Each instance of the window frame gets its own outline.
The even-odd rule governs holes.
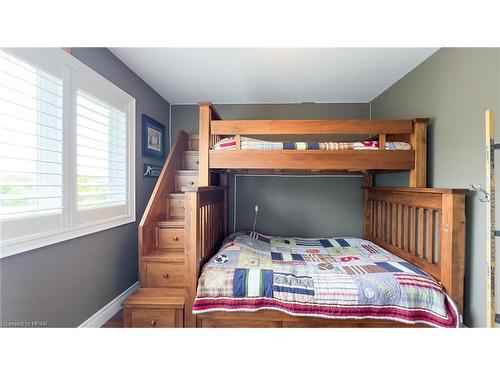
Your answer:
[[[63,168],[62,172],[63,196],[62,225],[59,229],[17,237],[0,242],[0,258],[11,256],[61,242],[131,223],[136,222],[136,165],[136,99],[74,57],[69,53],[60,48],[5,48],[6,51],[25,59],[35,65],[47,55],[61,63],[63,72],[63,124],[62,128],[63,156]],[[86,81],[86,86],[94,86],[90,93],[100,96],[96,93],[104,92],[109,96],[113,96],[125,105],[124,109],[127,117],[127,150],[126,154],[127,166],[127,200],[125,213],[115,216],[78,224],[78,213],[76,201],[77,176],[76,163],[77,156],[76,149],[76,95],[79,81]],[[0,222],[0,237],[2,224]],[[24,225],[21,218],[20,225]]]

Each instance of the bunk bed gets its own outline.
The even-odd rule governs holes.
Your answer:
[[[463,307],[465,190],[426,188],[426,133],[427,119],[395,120],[222,120],[210,103],[200,103],[199,162],[198,190],[185,192],[185,286],[184,325],[188,327],[359,327],[458,326]],[[278,301],[262,288],[252,293],[236,293],[235,268],[246,269],[248,275],[255,264],[237,265],[226,271],[232,276],[217,280],[219,291],[207,291],[208,279],[216,279],[209,272],[228,261],[226,249],[236,252],[256,239],[261,243],[252,245],[257,253],[269,252],[271,264],[263,268],[274,270],[274,260],[302,261],[306,253],[325,255],[318,251],[301,244],[302,254],[294,245],[299,241],[312,241],[315,245],[328,243],[329,252],[335,243],[336,256],[351,258],[361,253],[351,253],[356,246],[377,252],[382,263],[367,265],[381,272],[396,272],[408,287],[406,302],[420,293],[426,298],[441,298],[441,316],[427,306],[395,305],[359,306],[353,310],[351,304],[337,305],[334,314],[322,303],[323,313],[313,309],[306,315],[288,308],[276,308]],[[363,239],[313,239],[275,238],[251,232],[227,235],[227,172],[233,170],[252,170],[280,173],[321,173],[325,172],[364,173],[364,204]],[[242,137],[266,135],[300,135],[304,134],[319,135],[343,134],[366,135],[370,143],[368,149],[358,149],[352,144],[335,144],[324,147],[309,143],[254,146],[254,139],[243,139],[246,144],[242,148]],[[373,188],[373,172],[409,171],[409,188]],[[314,305],[314,300],[292,301],[299,308]],[[409,273],[391,270],[391,264],[401,264]],[[389,142],[398,142],[397,150],[386,149]],[[377,309],[390,309],[386,314],[373,312]],[[264,296],[273,303],[263,303]],[[346,307],[351,308],[350,313],[342,312]],[[223,149],[229,140],[230,149]],[[385,258],[387,266],[381,268]],[[362,312],[367,306],[372,310]],[[399,293],[405,287],[399,285]]]

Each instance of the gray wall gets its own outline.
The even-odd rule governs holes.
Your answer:
[[[6,258],[0,260],[1,291],[1,301],[0,320],[5,321],[32,321],[47,320],[50,327],[76,327],[130,286],[137,281],[137,223],[132,223]],[[109,50],[102,48],[74,48],[71,53],[77,58],[121,88],[136,99],[136,215],[139,222],[156,180],[142,177],[142,164],[146,161],[141,155],[141,115],[144,113],[164,124],[168,135],[169,115],[169,104],[119,60]],[[163,164],[158,160],[146,160],[159,164]],[[164,141],[168,145],[168,138]]]
[[[300,104],[218,104],[214,106],[223,119],[336,119],[356,119],[369,118],[370,109],[368,103],[302,103]],[[171,127],[172,141],[179,130],[184,130],[190,133],[198,133],[198,110],[196,105],[172,105],[172,123]]]
[[[468,188],[471,183],[485,183],[485,166],[484,149],[485,145],[484,114],[485,109],[494,110],[498,117],[500,110],[500,49],[445,48],[440,50],[372,102],[372,118],[402,118],[429,117],[433,119],[429,129],[428,156],[429,164],[428,173],[428,187],[441,187]],[[485,326],[486,297],[485,292],[486,269],[485,248],[486,235],[485,220],[485,204],[479,202],[477,194],[470,194],[466,201],[467,209],[465,296],[464,321],[466,325],[476,327]],[[407,174],[377,176],[377,185],[407,185]],[[500,126],[497,120],[497,133]]]
[[[256,177],[244,175],[239,175],[236,179],[237,183],[236,206],[236,231],[241,230],[251,229],[254,221],[254,205],[259,206],[256,228],[260,233],[286,236],[319,237],[348,236],[362,237],[362,209],[361,178],[354,176],[318,177],[304,176],[278,176]]]
[[[316,177],[312,178],[265,176],[237,176],[231,175],[229,190],[229,217],[230,229],[251,229],[253,221],[255,204],[259,204],[259,215],[257,229],[267,234],[313,236],[326,236],[345,235],[362,236],[361,178],[329,177]],[[305,103],[303,104],[248,104],[244,105],[220,104],[215,106],[223,119],[296,119],[369,118],[369,104],[319,104]],[[173,105],[171,130],[173,139],[180,129],[192,133],[198,133],[198,107],[194,105]],[[236,221],[233,220],[235,188],[237,199],[237,210]]]

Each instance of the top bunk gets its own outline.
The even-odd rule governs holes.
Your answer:
[[[429,120],[425,118],[388,120],[224,120],[210,103],[199,103],[199,186],[210,186],[210,173],[220,170],[259,171],[276,171],[280,173],[364,173],[410,171],[409,187],[426,187],[427,127]],[[322,141],[296,142],[298,136],[321,138]],[[332,141],[332,137],[343,137],[342,142]],[[357,140],[349,142],[344,140],[347,135]],[[261,139],[272,137],[272,141]]]

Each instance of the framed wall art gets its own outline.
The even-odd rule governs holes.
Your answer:
[[[144,114],[142,116],[142,155],[144,156],[158,158],[163,159],[165,155],[165,147],[164,143],[165,131],[165,126],[148,116]]]

